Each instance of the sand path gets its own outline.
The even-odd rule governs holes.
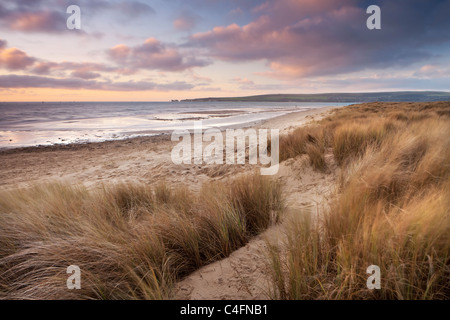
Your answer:
[[[229,257],[206,266],[190,275],[176,285],[174,298],[185,300],[231,300],[235,299],[250,300],[260,300],[269,299],[271,290],[266,241],[269,240],[277,243],[284,240],[284,222],[270,228],[262,234],[254,238],[244,247],[232,253]],[[277,178],[282,181],[287,198],[287,210],[284,221],[290,215],[294,215],[307,210],[317,215],[325,209],[326,205],[335,193],[334,187],[336,178],[335,167],[331,157],[327,158],[328,165],[333,169],[328,173],[321,173],[313,171],[306,156],[284,162],[281,166]]]
[[[262,234],[254,238],[245,246],[234,252],[228,257],[204,267],[193,273],[178,283],[175,288],[174,298],[182,300],[260,300],[269,299],[272,288],[270,282],[271,277],[268,263],[267,248],[267,240],[274,242],[284,242],[284,226],[283,222],[270,228]],[[337,168],[331,153],[325,157],[329,169],[328,173],[320,173],[312,170],[307,157],[303,156],[288,160],[282,163],[276,178],[281,180],[287,200],[287,210],[284,221],[291,215],[294,215],[306,210],[310,211],[317,216],[324,211],[329,201],[335,193],[336,172]],[[325,117],[327,109],[319,113],[314,113],[290,115],[273,119],[259,126],[265,128],[279,128],[282,133],[286,133],[300,126],[308,124],[313,120],[318,120]]]

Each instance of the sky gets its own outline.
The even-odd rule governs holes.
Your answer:
[[[240,96],[281,93],[367,92],[380,91],[421,90],[450,91],[450,0],[389,0],[385,1],[329,0],[93,0],[1,0],[0,5],[0,101],[162,101],[206,97]],[[77,5],[81,10],[81,29],[68,29],[66,21],[71,15],[66,12],[69,5]],[[366,23],[371,14],[366,12],[369,5],[378,5],[381,10],[381,29],[368,29]]]

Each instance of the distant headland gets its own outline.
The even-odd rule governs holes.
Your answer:
[[[373,102],[377,101],[384,102],[392,101],[407,102],[443,101],[450,101],[450,92],[440,91],[399,91],[397,92],[375,92],[353,93],[330,93],[308,94],[270,94],[239,97],[215,97],[181,100],[185,102],[193,101],[198,102],[203,101],[226,102]]]

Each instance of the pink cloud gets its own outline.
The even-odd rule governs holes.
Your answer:
[[[32,72],[33,73],[41,75],[46,75],[51,73],[53,69],[57,68],[58,64],[57,63],[40,61],[41,62],[37,62],[35,66],[33,67]]]
[[[121,44],[111,48],[108,52],[108,53],[113,60],[118,61],[124,61],[127,59],[131,52],[131,49],[125,45]]]
[[[71,76],[84,79],[92,79],[97,78],[101,76],[98,72],[117,72],[122,75],[123,71],[116,68],[101,63],[79,62],[63,62],[59,63],[46,61],[38,61],[30,72],[41,75],[46,75],[55,74],[59,76],[64,76],[65,72],[69,71]]]
[[[82,62],[60,62],[44,61],[34,57],[29,56],[28,54],[16,48],[7,48],[7,42],[0,39],[0,68],[4,68],[10,70],[29,70],[30,73],[41,75],[54,75],[62,77],[70,75],[70,76],[87,80],[102,77],[100,72],[115,73],[119,75],[129,75],[134,74],[136,70],[120,67],[120,68],[102,63]],[[116,58],[120,58],[119,54]]]
[[[348,64],[353,60],[346,55],[347,49],[333,40],[334,28],[333,24],[351,21],[360,13],[364,14],[360,9],[348,6],[341,6],[329,7],[336,1],[324,1],[329,5],[319,4],[315,1],[299,1],[280,0],[267,2],[253,10],[263,14],[254,21],[241,27],[235,24],[214,27],[211,31],[194,34],[191,39],[191,43],[208,48],[212,56],[227,61],[242,61],[263,60],[267,61],[270,71],[263,74],[274,77],[288,79],[331,72],[344,64]],[[339,57],[339,64],[332,56]],[[310,14],[317,14],[312,18]]]
[[[144,1],[122,0],[109,1],[107,0],[80,0],[76,1],[60,0],[2,0],[0,3],[0,25],[8,29],[30,33],[38,32],[49,33],[59,33],[67,31],[66,24],[67,15],[65,10],[69,5],[74,4],[79,5],[83,11],[94,17],[97,13],[108,11],[116,13],[118,17],[129,19],[135,19],[155,13],[154,9]],[[103,33],[97,32],[90,34],[81,29],[76,32],[72,32],[71,35],[90,35],[95,38],[103,37]]]
[[[427,52],[425,43],[434,41],[424,27],[411,26],[411,21],[417,12],[402,11],[401,7],[391,2],[387,2],[383,5],[384,11],[390,14],[383,17],[384,29],[372,33],[366,27],[367,15],[363,6],[356,0],[339,1],[335,0],[269,0],[252,9],[256,17],[252,22],[242,26],[231,24],[227,26],[217,26],[206,32],[197,33],[190,37],[189,45],[205,49],[210,56],[221,60],[233,62],[264,61],[269,69],[258,74],[284,80],[317,76],[344,74],[369,68],[401,67],[430,58],[431,54]],[[390,27],[395,25],[395,32]],[[411,31],[412,27],[416,32]]]
[[[18,12],[11,15],[7,20],[8,27],[13,30],[23,31],[28,32],[56,32],[60,31],[65,30],[66,21],[64,16],[61,12],[47,11],[43,11],[41,12]]]
[[[255,83],[251,80],[250,80],[247,78],[245,78],[237,77],[233,79],[233,81],[239,84],[244,85],[254,85]]]
[[[194,67],[207,65],[204,61],[200,61],[193,57],[183,57],[183,56],[176,47],[165,44],[154,38],[149,38],[141,45],[130,47],[122,44],[109,49],[107,52],[110,58],[117,63],[123,66],[133,69],[143,69],[167,71],[183,71]]]
[[[195,27],[200,18],[199,16],[191,12],[187,11],[183,11],[174,21],[173,24],[175,28],[175,29],[179,30],[184,31],[190,30]]]
[[[45,88],[80,89],[94,90],[117,91],[168,91],[189,90],[194,88],[193,85],[182,81],[178,81],[169,83],[156,83],[148,81],[135,81],[121,82],[101,81],[81,79],[72,78],[68,79],[64,79],[38,76],[18,75],[0,75],[0,88]]]
[[[424,65],[418,70],[413,74],[414,76],[422,78],[422,77],[427,78],[434,78],[449,77],[450,75],[450,69],[449,67],[435,64],[426,64],[428,65]]]
[[[6,48],[6,43],[4,40],[3,43],[0,43],[0,66],[10,70],[23,70],[34,64],[36,60],[35,58],[29,56],[24,52],[16,48]]]

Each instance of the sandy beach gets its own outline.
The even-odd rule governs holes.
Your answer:
[[[174,143],[170,141],[170,135],[166,134],[160,136],[135,138],[122,141],[110,141],[97,143],[25,148],[2,151],[0,155],[0,189],[5,190],[49,182],[62,181],[72,185],[81,184],[93,188],[118,182],[138,182],[154,185],[162,181],[173,187],[185,186],[194,191],[198,191],[206,181],[225,179],[254,171],[255,165],[176,165],[172,163],[170,156]],[[279,238],[281,226],[274,226],[251,241],[244,247],[233,253],[230,257],[202,268],[186,278],[176,286],[174,299],[268,299],[269,281],[265,251],[266,247],[265,241],[266,237]],[[285,187],[287,203],[290,212],[301,210],[321,210],[325,199],[331,196],[334,186],[334,175],[319,173],[310,169],[308,161],[306,157],[299,161],[287,161],[282,163],[279,171],[275,178],[281,181]],[[279,129],[282,135],[327,115],[332,108],[319,109],[292,113],[263,122],[254,128]],[[328,166],[333,167],[332,158]]]
[[[170,133],[153,137],[141,137],[124,140],[95,143],[61,145],[21,148],[0,151],[0,190],[22,187],[35,183],[40,183],[58,180],[66,181],[72,184],[82,184],[89,186],[101,183],[124,182],[140,182],[153,184],[161,179],[171,184],[185,184],[195,189],[201,186],[202,181],[212,178],[222,178],[241,171],[252,170],[253,166],[247,165],[243,166],[177,165],[173,164],[170,157],[172,148],[176,144],[170,141]],[[323,117],[326,112],[330,107],[292,113],[260,123],[256,128],[270,128],[279,129],[282,134],[309,121]]]
[[[312,270],[313,274],[323,272],[324,289],[318,291],[314,276],[298,276],[304,270],[298,259],[311,250],[306,263],[313,268],[318,261],[315,255],[318,250],[303,241],[305,222],[300,217],[307,216],[320,227],[308,231],[316,236],[307,241],[323,241],[323,262],[328,265],[328,253],[335,249],[334,237],[321,239],[323,222],[327,219],[332,233],[333,223],[340,225],[347,223],[353,228],[360,225],[347,219],[346,215],[352,212],[354,204],[346,205],[346,201],[363,201],[374,194],[387,204],[364,209],[368,218],[385,219],[385,214],[372,214],[390,206],[387,199],[401,192],[415,194],[424,181],[432,185],[427,198],[417,197],[404,212],[420,219],[429,214],[440,238],[436,245],[448,246],[446,224],[438,221],[448,218],[448,195],[445,190],[447,144],[434,144],[448,132],[448,102],[429,103],[370,103],[341,108],[331,107],[291,113],[259,123],[252,128],[280,129],[282,145],[280,169],[270,180],[282,186],[283,212],[278,224],[271,223],[223,255],[207,258],[184,273],[177,268],[184,268],[184,260],[171,266],[179,275],[173,277],[165,275],[175,283],[165,284],[162,296],[143,296],[148,299],[207,300],[248,300],[309,298],[310,293],[320,298],[335,298],[335,290],[326,291],[336,285],[335,278],[328,275],[326,269]],[[172,162],[171,151],[177,142],[172,142],[169,134],[94,143],[31,147],[0,151],[0,190],[13,199],[26,199],[23,209],[20,201],[12,200],[10,205],[17,205],[43,228],[49,228],[63,215],[58,231],[63,233],[55,245],[65,246],[66,234],[70,229],[71,211],[61,210],[65,200],[83,224],[88,220],[87,231],[94,222],[94,239],[104,251],[113,243],[120,243],[109,254],[124,254],[135,246],[147,247],[147,239],[154,241],[153,228],[163,228],[159,236],[169,245],[183,232],[177,248],[162,247],[176,257],[179,250],[189,253],[183,259],[189,262],[192,239],[204,239],[208,249],[209,225],[205,228],[201,221],[222,221],[216,215],[230,204],[220,193],[227,193],[239,179],[254,192],[263,185],[262,180],[254,184],[247,178],[260,169],[258,165],[177,165]],[[157,198],[170,199],[170,192],[160,189],[161,183],[173,190],[182,187],[200,200],[191,207],[184,201],[186,193],[172,195],[173,204],[157,203],[154,197],[132,186],[136,184],[152,187]],[[78,212],[78,205],[73,205],[64,186],[86,186],[78,201],[86,201],[87,211]],[[212,193],[216,207],[204,213],[209,182],[219,182],[224,188],[218,193]],[[315,289],[297,296],[295,287],[284,288],[286,273],[298,281],[307,280],[306,290]],[[103,235],[103,228],[117,228],[107,217],[119,210],[119,238],[111,241],[109,232]],[[149,208],[143,203],[127,204],[121,209],[114,204],[123,197],[131,199],[148,196],[153,200]],[[408,229],[402,225],[409,222],[410,217],[388,223],[392,228],[392,238]],[[103,277],[109,265],[115,266],[115,261],[104,260],[93,277]],[[202,226],[188,232],[183,228],[191,222],[192,214],[199,215],[194,220]],[[91,197],[96,192],[106,192],[98,209]],[[365,283],[358,281],[361,297],[376,297],[376,292],[363,291]],[[42,189],[46,196],[34,199],[34,195],[45,183],[62,182]],[[39,210],[56,210],[54,221],[42,215]],[[49,286],[48,296],[53,297],[52,290],[61,290],[58,283]],[[353,241],[348,241],[347,250],[360,250]],[[370,255],[358,273],[362,274],[374,255]],[[88,242],[80,246],[82,252],[97,244]],[[134,244],[130,247],[120,236],[126,234]],[[144,254],[133,252],[135,259],[145,258],[151,251]],[[283,285],[278,286],[273,274],[278,272]],[[272,195],[271,191],[258,199],[252,206]],[[348,274],[358,280],[353,267],[349,267]],[[106,223],[103,219],[103,206],[108,206]],[[348,233],[347,229],[338,229],[339,238]],[[50,206],[39,207],[40,201],[50,201]],[[358,204],[354,215],[359,217],[362,204]],[[30,291],[26,297],[40,296],[39,292]],[[2,207],[8,211],[9,201],[5,198]],[[428,178],[432,175],[444,177],[442,181]],[[396,244],[388,249],[396,252],[401,247]],[[118,191],[106,191],[113,185],[119,186]],[[381,232],[386,232],[382,222],[377,222]],[[276,269],[276,259],[281,259],[281,269]],[[37,241],[35,250],[46,250]],[[351,298],[354,290],[350,285],[347,298]],[[171,223],[178,231],[165,238],[172,230]],[[390,259],[385,259],[385,269],[390,268]],[[62,249],[62,260],[66,260],[66,249]],[[334,138],[328,136],[327,130],[333,130]],[[436,289],[445,291],[445,285],[439,285]],[[26,218],[13,223],[28,223]],[[393,167],[400,175],[391,174]],[[4,219],[15,218],[5,213]],[[179,210],[187,210],[179,217]],[[370,239],[363,232],[362,239]],[[78,241],[85,241],[83,233]],[[393,244],[383,240],[382,245]],[[362,127],[361,120],[369,123]],[[145,212],[141,218],[139,210]],[[28,254],[25,244],[24,255]],[[434,182],[440,189],[434,189]]]

